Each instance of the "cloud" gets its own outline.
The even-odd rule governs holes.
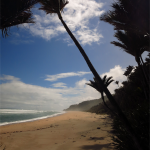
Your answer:
[[[7,81],[7,80],[14,81],[19,81],[20,79],[13,76],[8,75],[4,75],[0,77],[0,80]]]
[[[84,100],[91,99],[94,97],[90,94],[92,93],[95,97],[96,95],[94,94],[95,90],[91,88],[89,93],[88,88],[85,84],[85,88],[81,88],[81,85],[87,81],[84,79],[80,81],[77,82],[74,87],[67,87],[65,83],[56,83],[52,85],[56,88],[48,88],[35,85],[27,84],[23,82],[19,79],[13,76],[3,75],[3,77],[1,77],[1,80],[4,80],[8,82],[0,84],[1,93],[1,108],[10,108],[27,109],[48,110],[62,110],[68,107],[72,104],[78,103]],[[59,86],[65,86],[65,88],[60,89]],[[100,96],[98,92],[97,93],[97,99]]]
[[[112,76],[114,78],[111,78],[115,81],[119,81],[119,85],[122,86],[122,84],[121,83],[127,79],[126,76],[123,75],[126,69],[124,68],[120,68],[122,67],[118,65],[113,68],[109,70],[110,71],[102,74],[101,73],[101,77],[104,77],[104,75],[108,75],[106,76],[108,77]],[[114,89],[118,88],[118,85],[114,82],[112,82],[108,88],[112,94],[113,92],[114,94]]]
[[[91,72],[80,72],[82,71],[76,73],[74,72],[62,73],[54,75],[46,75],[47,78],[44,80],[51,81],[56,81],[61,78],[64,78],[76,76],[82,76],[86,74],[91,74]]]
[[[27,84],[21,81],[20,79],[13,76],[7,75],[3,75],[0,79],[7,82],[0,84],[1,104],[1,108],[14,108],[23,109],[50,110],[57,110],[59,111],[64,109],[68,107],[73,104],[77,104],[81,102],[86,100],[97,99],[101,97],[100,93],[99,93],[93,88],[85,84],[90,82],[85,78],[82,79],[77,81],[76,82],[73,87],[69,87],[66,83],[60,82],[58,82],[51,85],[54,87],[44,87],[35,85]],[[119,66],[115,66],[115,67],[111,69],[107,72],[103,74],[101,74],[101,77],[107,74],[109,78],[109,76],[113,76],[113,79],[121,82],[127,79],[123,75],[124,69]],[[109,89],[111,93],[113,93],[115,89],[119,87],[113,82],[114,83],[111,83],[108,89]]]
[[[61,82],[57,83],[51,85],[54,87],[56,87],[59,88],[57,87],[64,88],[66,87],[66,84]]]
[[[99,18],[101,14],[105,13],[102,9],[103,5],[103,3],[99,3],[94,0],[70,0],[68,5],[65,6],[64,12],[62,15],[64,20],[73,33],[80,42],[81,44],[86,45],[86,44],[90,45],[94,42],[99,43],[100,39],[103,37],[97,28],[98,24],[99,24],[99,20],[97,19],[97,22],[94,23],[94,28],[92,22],[93,18]],[[34,16],[36,24],[31,25],[27,24],[23,25],[30,30],[31,34],[35,36],[39,36],[47,40],[50,40],[55,37],[60,37],[60,34],[66,33],[66,31],[58,18],[57,14],[53,15],[46,15],[46,13],[42,10],[37,10],[37,8],[33,10],[35,15]]]

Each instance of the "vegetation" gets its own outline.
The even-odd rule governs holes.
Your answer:
[[[87,111],[92,107],[98,105],[100,103],[102,103],[102,98],[99,99],[91,100],[80,102],[82,103],[72,105],[68,108],[63,111]],[[108,100],[106,96],[105,98],[107,100]]]
[[[9,35],[8,33],[10,29],[10,27],[25,23],[34,23],[32,16],[31,8],[39,1],[35,0],[15,0],[15,2],[11,0],[1,0],[1,5],[0,22],[0,28],[2,31],[2,35],[3,37],[7,37]]]
[[[104,92],[102,88],[96,79],[94,77],[94,81],[90,81],[92,80],[89,81],[91,82],[86,84],[94,88],[99,92],[101,93],[101,95],[104,105],[115,114],[112,110],[110,107],[109,109],[109,107],[106,103],[104,99]],[[107,78],[107,75],[105,75],[102,80],[105,86],[107,87],[111,84],[110,83],[114,81],[113,79],[112,81],[112,77]]]

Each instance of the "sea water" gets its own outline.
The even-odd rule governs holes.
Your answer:
[[[24,122],[37,120],[46,118],[56,116],[64,113],[66,112],[50,111],[44,111],[30,110],[26,110],[10,109],[0,109],[0,126],[10,124]]]

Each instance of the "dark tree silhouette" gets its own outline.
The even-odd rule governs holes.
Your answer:
[[[10,27],[25,23],[34,23],[32,16],[32,12],[29,10],[39,1],[35,0],[14,0],[16,1],[10,0],[1,0],[1,4],[0,21],[0,28],[2,31],[2,36],[7,38]]]
[[[93,81],[90,80],[90,83],[85,83],[88,85],[92,87],[97,90],[97,91],[101,93],[101,96],[104,104],[107,108],[111,110],[111,112],[117,116],[117,114],[110,108],[109,108],[104,99],[104,93],[103,89],[97,81],[96,78],[92,78],[95,80]],[[104,85],[107,87],[111,84],[110,83],[114,81],[115,80],[112,80],[111,81],[112,77],[107,78],[107,75],[105,75],[102,79]]]
[[[150,30],[149,26],[150,22],[150,10],[149,12],[150,5],[150,1],[146,0],[136,0],[138,1],[132,0],[116,0],[112,5],[112,10],[105,13],[100,17],[100,19],[108,23],[113,25],[115,30],[122,30],[130,32],[132,32],[135,34],[136,38],[141,38],[142,42],[144,41],[144,43],[143,45],[140,41],[140,45],[139,49],[141,54],[145,51],[146,51],[150,52]],[[143,61],[141,55],[139,56],[141,60],[142,61]],[[138,43],[137,41],[137,45],[139,45]]]
[[[132,32],[126,31],[125,32],[123,31],[117,31],[114,36],[119,40],[119,42],[117,41],[110,42],[116,46],[120,47],[122,49],[129,54],[130,54],[135,57],[135,59],[138,65],[141,70],[141,79],[143,80],[141,80],[144,84],[143,86],[144,88],[149,88],[149,84],[147,83],[149,83],[148,74],[147,75],[146,70],[144,66],[143,61],[141,56],[144,51],[148,51],[149,49],[148,50],[149,43],[149,39],[144,37],[145,36],[136,36],[138,35]],[[129,67],[125,73],[125,75],[129,73],[127,72],[130,72],[131,66],[130,69]],[[145,96],[147,97],[148,100],[148,92]],[[146,89],[144,90],[147,91]]]
[[[149,12],[149,7],[150,5],[149,0],[118,0],[112,4],[112,10],[105,13],[99,18],[104,21],[113,25],[115,30],[123,30],[135,32],[137,34],[141,34],[145,36],[150,36],[149,19],[150,19]]]

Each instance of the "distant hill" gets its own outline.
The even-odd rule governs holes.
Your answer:
[[[89,111],[87,110],[91,109],[91,107],[98,105],[100,103],[102,103],[102,99],[101,98],[99,99],[92,100],[84,101],[78,104],[72,105],[68,108],[66,109],[63,110],[65,111]],[[105,101],[108,100],[106,96],[105,97]]]

